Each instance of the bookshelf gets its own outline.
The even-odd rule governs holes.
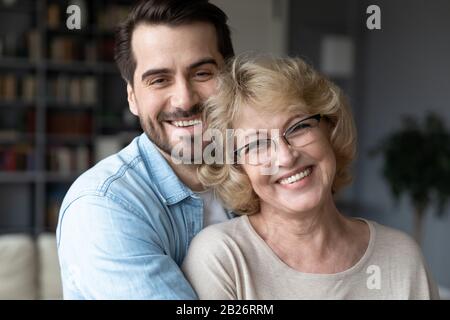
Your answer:
[[[117,147],[125,145],[141,131],[137,119],[129,117],[124,83],[113,60],[114,28],[126,15],[133,2],[124,0],[102,1],[73,0],[69,1],[45,0],[12,0],[0,2],[0,200],[2,204],[0,211],[0,233],[25,232],[37,235],[43,232],[55,230],[59,207],[68,188],[75,179],[98,160],[101,141],[114,140]],[[66,28],[66,9],[71,3],[81,7],[81,30],[70,30]]]

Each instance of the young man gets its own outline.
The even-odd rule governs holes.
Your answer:
[[[144,133],[118,153],[100,162],[77,179],[68,192],[61,207],[57,232],[58,248],[65,299],[196,299],[195,293],[179,269],[191,240],[206,224],[227,220],[230,216],[213,197],[203,191],[196,175],[197,166],[190,164],[175,164],[170,155],[182,136],[185,143],[192,143],[194,131],[201,125],[202,102],[214,92],[216,74],[226,58],[234,55],[226,16],[220,9],[204,0],[147,0],[137,5],[117,31],[116,60],[123,77],[127,83],[128,101],[131,112],[139,117]]]

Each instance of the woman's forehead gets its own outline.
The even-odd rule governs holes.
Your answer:
[[[245,129],[281,129],[294,120],[309,116],[301,109],[305,109],[298,106],[281,106],[278,108],[257,107],[252,105],[242,105],[233,122],[233,128],[238,129],[238,128]]]

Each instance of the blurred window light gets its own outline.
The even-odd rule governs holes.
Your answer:
[[[351,37],[343,35],[326,35],[321,39],[320,62],[320,68],[322,72],[331,77],[350,77],[353,75],[354,67],[354,43]]]

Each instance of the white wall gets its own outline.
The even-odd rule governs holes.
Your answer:
[[[364,99],[357,119],[360,137],[360,156],[355,182],[358,187],[358,200],[364,204],[366,216],[385,224],[410,232],[412,231],[412,208],[408,201],[401,201],[397,207],[392,199],[389,187],[381,176],[381,158],[370,158],[367,153],[378,141],[400,125],[400,117],[405,114],[424,116],[428,110],[434,110],[446,120],[447,129],[450,126],[450,0],[401,0],[391,1],[375,1],[381,8],[382,31],[368,31],[365,38],[364,73]],[[446,218],[439,219],[429,213],[425,222],[423,252],[434,276],[440,284],[450,287],[450,208],[448,208]]]
[[[211,2],[221,8],[229,16],[229,24],[231,29],[233,42],[236,54],[246,51],[251,51],[266,52],[281,55],[286,54],[287,29],[288,23],[287,19],[288,5],[288,0],[212,0]]]

